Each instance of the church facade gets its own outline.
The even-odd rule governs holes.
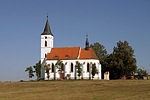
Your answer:
[[[43,32],[41,35],[41,62],[42,66],[41,71],[41,79],[48,80],[47,74],[44,66],[45,64],[49,65],[50,68],[49,73],[49,78],[50,80],[57,79],[68,79],[66,78],[73,79],[91,79],[92,77],[92,64],[94,64],[95,65],[97,70],[97,75],[96,73],[93,79],[101,80],[101,65],[98,58],[92,48],[89,47],[89,44],[88,37],[86,37],[85,46],[85,48],[82,48],[78,46],[64,47],[58,47],[54,48],[53,45],[54,36],[51,31],[50,26],[48,20],[48,16],[47,19],[45,27]],[[60,73],[58,68],[56,67],[57,65],[57,61],[60,60],[63,64],[62,72]],[[79,62],[81,66],[81,73],[80,78],[78,75],[76,66],[77,62]]]

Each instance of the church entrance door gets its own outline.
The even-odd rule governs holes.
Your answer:
[[[64,79],[64,73],[60,73],[60,79]]]

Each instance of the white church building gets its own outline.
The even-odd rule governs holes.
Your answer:
[[[48,20],[48,16],[47,19],[45,27],[43,32],[41,35],[41,62],[42,66],[41,71],[41,79],[48,80],[46,71],[44,66],[45,64],[49,64],[50,65],[49,76],[50,76],[49,78],[50,80],[64,78],[62,79],[66,79],[69,76],[70,79],[79,79],[78,75],[77,77],[76,65],[76,61],[77,61],[82,65],[81,67],[82,71],[81,76],[82,79],[90,79],[92,78],[91,69],[92,64],[95,64],[98,71],[98,72],[94,77],[94,79],[100,80],[101,78],[101,65],[98,58],[92,48],[89,47],[88,37],[86,37],[85,46],[85,48],[81,48],[80,46],[59,47],[55,47],[54,49],[53,45],[54,35],[52,34]],[[63,67],[63,77],[60,77],[60,74],[57,68],[56,69],[56,64],[58,60],[60,60],[62,61],[64,66]]]

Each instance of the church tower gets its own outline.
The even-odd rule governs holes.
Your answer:
[[[53,47],[53,41],[54,35],[52,34],[48,20],[48,15],[47,18],[44,30],[42,34],[41,35],[41,62],[42,66],[41,71],[41,79],[44,79],[44,73],[45,75],[44,68],[44,64],[46,59],[45,59],[48,53],[50,53],[50,52]]]

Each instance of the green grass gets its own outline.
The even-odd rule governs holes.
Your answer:
[[[86,80],[83,80],[79,81],[49,81],[29,82],[0,82],[0,100],[30,100],[37,99],[41,100],[45,99],[56,100],[102,100],[150,100],[150,80],[116,80],[106,81]]]

